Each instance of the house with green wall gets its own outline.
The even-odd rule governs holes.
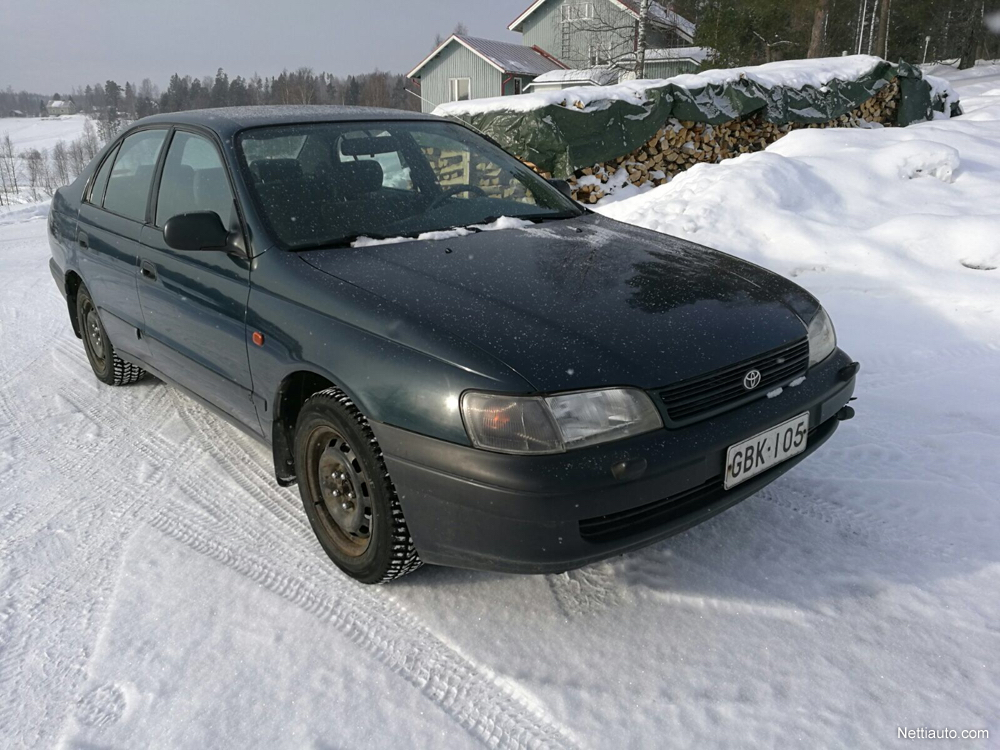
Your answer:
[[[453,34],[407,74],[418,85],[423,111],[429,112],[442,103],[489,97],[516,95],[531,90],[546,90],[577,85],[605,85],[624,75],[633,76],[639,26],[639,0],[535,0],[508,26],[509,30],[521,34],[521,44]],[[706,57],[706,50],[693,46],[695,25],[660,2],[651,2],[646,34],[647,42],[646,60],[642,78],[662,78],[697,70]],[[607,74],[595,75],[594,70],[604,70]],[[576,70],[578,74],[559,72]]]
[[[453,34],[408,73],[408,77],[419,82],[422,111],[429,112],[444,102],[520,94],[530,82],[543,73],[564,68],[563,64],[541,50],[515,43],[503,42]]]

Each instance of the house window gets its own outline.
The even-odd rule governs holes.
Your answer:
[[[522,80],[519,78],[513,78],[513,94],[518,95],[522,93]]]
[[[465,78],[449,78],[449,84],[450,92],[449,97],[449,101],[464,101],[470,99],[471,79],[467,77]]]
[[[607,52],[600,45],[591,43],[588,47],[588,54],[589,64],[594,67],[606,66],[609,62]]]
[[[590,20],[594,19],[594,4],[591,2],[567,3],[561,6],[562,22],[565,23],[584,20]]]

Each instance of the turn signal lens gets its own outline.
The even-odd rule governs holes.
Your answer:
[[[511,397],[502,395],[470,392],[464,395],[462,401],[462,411],[467,431],[472,442],[476,447],[511,453],[552,453],[562,451],[562,446],[554,422],[540,399]]]

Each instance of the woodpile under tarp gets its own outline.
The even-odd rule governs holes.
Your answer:
[[[658,186],[670,180],[673,176],[699,162],[713,163],[742,154],[762,150],[792,130],[823,127],[869,127],[873,124],[889,126],[895,123],[899,104],[899,85],[894,80],[875,95],[847,114],[823,123],[795,123],[775,124],[756,116],[715,125],[671,118],[648,142],[629,154],[577,170],[568,180],[573,190],[575,199],[583,203],[595,203],[607,193],[628,184]]]
[[[574,179],[585,200],[600,191],[610,170],[627,169],[630,180],[660,181],[698,161],[713,161],[761,148],[795,127],[859,124],[863,121],[902,126],[934,116],[935,110],[950,113],[957,108],[957,99],[946,83],[924,77],[918,69],[903,63],[897,65],[873,56],[856,55],[837,58],[784,61],[740,69],[712,70],[659,81],[633,81],[605,87],[587,87],[450,103],[437,107],[436,114],[459,118],[497,141],[542,174]]]

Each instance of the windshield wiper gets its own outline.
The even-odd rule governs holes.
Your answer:
[[[375,240],[383,240],[389,237],[381,234],[366,232],[361,232],[342,236],[308,244],[289,247],[294,252],[343,247],[349,247],[358,240],[364,238]],[[404,236],[402,235],[392,235],[395,236]]]

